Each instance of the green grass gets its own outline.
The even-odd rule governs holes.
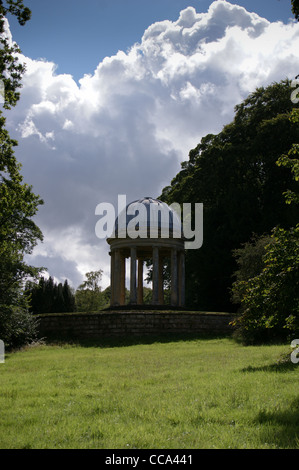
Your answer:
[[[164,448],[168,449],[217,448],[299,448],[299,427],[298,364],[292,364],[289,359],[290,345],[249,346],[245,347],[228,338],[185,338],[174,340],[147,340],[141,343],[115,341],[96,345],[88,344],[64,344],[40,345],[6,355],[5,363],[0,365],[0,448],[62,448],[147,449]]]

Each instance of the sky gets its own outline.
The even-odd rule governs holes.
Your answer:
[[[44,243],[39,243],[27,260],[32,265],[45,266],[58,283],[67,279],[75,289],[82,282],[86,272],[103,269],[102,288],[109,286],[110,264],[107,241],[96,237],[95,226],[98,219],[94,210],[101,201],[117,205],[118,195],[126,195],[128,202],[147,196],[158,197],[180,169],[181,162],[187,160],[189,151],[208,133],[218,133],[234,117],[234,107],[258,87],[287,78],[293,79],[298,73],[299,24],[294,21],[289,0],[240,0],[236,1],[210,0],[56,0],[25,0],[25,4],[32,10],[32,19],[24,26],[19,26],[14,18],[9,18],[10,34],[23,51],[19,58],[27,65],[20,100],[15,108],[5,112],[9,134],[17,140],[16,157],[21,162],[24,179],[45,202],[34,219],[44,234]]]
[[[198,12],[205,12],[212,2],[208,0],[92,0],[54,0],[50,2],[45,0],[26,0],[25,4],[32,10],[32,17],[25,27],[20,26],[15,18],[10,21],[14,40],[20,45],[24,54],[34,59],[44,58],[54,62],[57,66],[57,73],[70,73],[77,81],[85,74],[93,73],[99,62],[107,56],[115,55],[119,50],[125,51],[135,43],[140,41],[145,30],[152,24],[158,21],[168,20],[177,21],[180,11],[192,5]],[[230,2],[245,7],[248,11],[257,13],[271,21],[279,20],[287,22],[291,15],[290,0],[240,0]]]

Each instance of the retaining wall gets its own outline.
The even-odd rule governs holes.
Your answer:
[[[39,316],[40,322],[39,330],[41,337],[53,337],[58,336],[76,338],[94,338],[121,336],[162,334],[199,333],[227,333],[232,332],[232,328],[229,324],[234,318],[233,314],[218,313],[193,313],[185,312],[173,313],[121,312],[106,312],[104,313],[82,314],[75,313],[73,314],[51,314]]]

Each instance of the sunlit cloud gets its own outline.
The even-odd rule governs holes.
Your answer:
[[[109,265],[108,244],[96,238],[94,229],[96,221],[94,211],[97,204],[103,201],[116,203],[118,194],[126,194],[128,201],[147,196],[157,197],[180,169],[180,163],[188,158],[189,150],[197,145],[204,135],[217,132],[232,119],[235,106],[256,88],[297,74],[297,53],[299,49],[299,25],[294,22],[284,24],[280,22],[272,23],[254,13],[249,13],[242,7],[219,0],[214,2],[206,13],[199,13],[192,7],[183,10],[177,21],[164,21],[153,24],[145,31],[141,41],[126,52],[120,51],[114,56],[105,58],[91,75],[84,75],[78,83],[69,74],[57,74],[55,64],[44,60],[35,60],[22,56],[27,68],[18,105],[7,113],[7,121],[10,132],[20,142],[15,154],[23,165],[23,177],[46,202],[35,219],[45,234],[45,242],[34,253],[30,262],[46,264],[48,256],[50,273],[58,277],[66,276],[76,287],[85,271],[103,268],[106,286],[109,282]]]

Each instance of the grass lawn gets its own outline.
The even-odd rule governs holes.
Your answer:
[[[290,345],[243,346],[228,337],[216,338],[148,339],[138,344],[128,340],[90,344],[64,344],[40,345],[6,355],[5,363],[0,365],[0,448],[57,448],[152,449],[271,448],[299,448],[299,393],[298,382],[299,364],[290,363]]]

